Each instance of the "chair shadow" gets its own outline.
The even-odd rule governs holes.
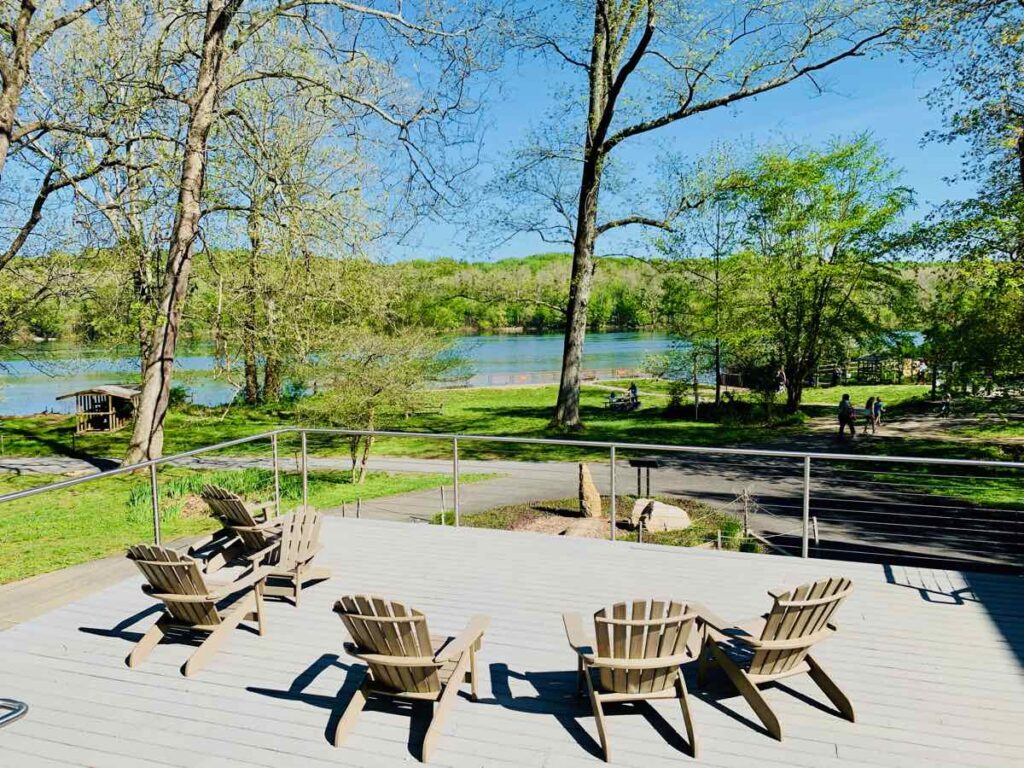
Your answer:
[[[251,686],[247,687],[247,691],[279,700],[295,701],[330,711],[324,732],[325,741],[333,744],[335,731],[341,718],[366,675],[367,669],[366,665],[342,663],[336,654],[323,654],[297,676],[286,690],[273,689]],[[408,744],[409,752],[418,759],[422,754],[422,744],[433,713],[432,702],[408,702],[372,695],[367,700],[364,711],[379,711],[409,715],[411,723]],[[347,672],[345,682],[335,695],[328,695],[311,693],[306,690],[322,673],[334,669],[339,669]]]
[[[490,664],[492,700],[480,699],[481,703],[493,704],[515,711],[552,716],[587,754],[600,759],[605,759],[602,747],[579,722],[582,717],[593,717],[588,695],[577,696],[576,671],[534,672],[519,673],[509,669],[505,663]],[[692,747],[664,717],[647,702],[638,702],[605,705],[606,716],[613,717],[627,713],[639,713],[670,746],[683,753],[692,755]],[[512,695],[510,680],[523,680],[536,689],[537,695],[528,697]]]
[[[122,620],[110,628],[103,628],[80,626],[77,630],[83,633],[104,637],[122,639],[137,643],[142,637],[144,633],[124,631],[146,617],[161,613],[163,609],[163,604],[154,604]]]

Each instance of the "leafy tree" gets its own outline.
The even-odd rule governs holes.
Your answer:
[[[616,179],[614,161],[618,150],[677,122],[754,98],[815,74],[841,60],[862,56],[898,39],[897,33],[911,23],[908,4],[860,0],[833,2],[715,2],[699,4],[659,0],[580,0],[554,4],[523,32],[525,45],[548,53],[581,80],[580,94],[555,116],[557,123],[516,156],[512,171],[497,185],[513,210],[503,216],[503,225],[572,245],[573,261],[566,312],[566,330],[559,392],[551,423],[568,429],[580,429],[579,398],[582,359],[598,237],[629,226],[668,227],[678,210],[669,205],[647,210],[623,192],[633,187],[626,178]]]
[[[324,348],[310,364],[308,375],[316,380],[318,394],[301,402],[298,411],[303,422],[310,425],[372,431],[394,427],[402,418],[419,409],[429,400],[428,385],[449,379],[461,370],[461,361],[451,353],[449,344],[442,338],[426,331],[413,329],[392,333],[374,332],[370,329],[359,329]],[[353,482],[362,483],[365,478],[368,460],[374,441],[373,434],[349,437]]]
[[[910,190],[898,184],[898,174],[875,144],[863,137],[851,142],[834,142],[823,150],[765,153],[730,179],[747,220],[742,237],[753,279],[753,312],[760,320],[759,333],[769,343],[786,376],[787,408],[793,412],[799,406],[805,384],[830,348],[868,338],[891,324],[912,290],[895,259],[893,245],[903,214],[913,199]]]

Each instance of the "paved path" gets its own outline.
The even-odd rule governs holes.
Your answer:
[[[813,463],[810,496],[810,524],[817,523],[818,543],[810,548],[820,556],[927,565],[1024,566],[1024,517],[1017,509],[987,508],[957,498],[925,493],[906,485],[910,467],[896,465],[886,468],[818,461]],[[660,456],[664,466],[653,470],[651,493],[682,496],[737,512],[742,509],[736,498],[746,489],[757,503],[749,517],[751,527],[791,553],[799,553],[803,522],[803,461],[798,459],[718,455],[711,452]],[[496,474],[496,478],[460,485],[460,510],[465,515],[504,505],[569,498],[577,495],[578,466],[572,462],[464,460],[460,464],[461,474]],[[360,515],[367,518],[425,522],[441,509],[440,487],[362,502]],[[370,460],[370,470],[451,474],[450,460],[377,457]],[[200,470],[272,466],[268,457],[192,457],[177,464]],[[620,449],[616,477],[617,495],[637,494],[635,471],[626,464],[629,453]],[[610,495],[611,480],[607,463],[589,463],[600,493]],[[311,471],[348,468],[347,458],[310,457]],[[85,468],[73,459],[53,459],[38,467],[64,468],[73,473]],[[455,505],[451,485],[445,488],[445,506],[450,510]],[[281,458],[282,470],[296,471],[295,460]],[[33,467],[31,460],[8,460],[8,466]],[[618,510],[621,518],[629,513],[624,504]],[[348,506],[345,513],[355,515],[354,506]]]

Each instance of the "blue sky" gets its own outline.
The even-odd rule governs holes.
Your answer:
[[[626,157],[636,169],[639,184],[653,184],[649,160],[663,149],[697,158],[721,142],[752,146],[763,144],[821,144],[834,137],[870,133],[904,172],[903,182],[917,192],[917,203],[911,217],[919,218],[944,199],[967,196],[973,190],[962,185],[954,189],[943,180],[959,171],[962,147],[921,141],[927,131],[941,128],[941,115],[929,108],[923,99],[943,73],[891,56],[872,59],[855,59],[842,62],[817,79],[827,90],[820,95],[809,82],[798,82],[730,109],[720,109],[658,131],[652,143],[629,146]],[[531,128],[540,124],[553,103],[552,84],[564,77],[541,62],[529,62],[503,71],[501,94],[492,94],[485,118],[489,126],[485,134],[479,180],[484,181],[499,168],[502,153],[523,142]],[[493,259],[554,250],[534,235],[519,235],[488,253],[468,247],[457,226],[424,224],[414,241],[392,256],[431,258],[446,256],[477,259]],[[603,251],[615,250],[623,241],[605,241]]]

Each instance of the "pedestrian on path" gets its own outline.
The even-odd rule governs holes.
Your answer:
[[[844,439],[845,427],[849,427],[851,437],[855,437],[855,420],[856,416],[855,409],[850,399],[850,394],[843,394],[838,410],[839,432],[839,438]]]
[[[872,432],[874,432],[876,428],[880,428],[882,424],[882,417],[885,409],[883,401],[881,397],[877,397],[875,401],[873,410],[871,415],[873,423]]]
[[[869,430],[873,433],[875,432],[874,407],[876,399],[874,396],[868,398],[865,407],[865,425],[864,429],[865,433]]]

